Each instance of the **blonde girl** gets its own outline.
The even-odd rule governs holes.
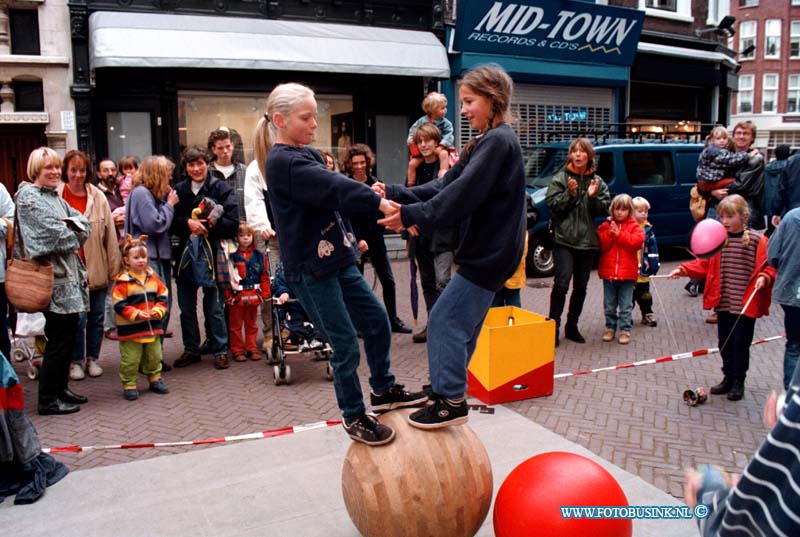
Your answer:
[[[746,200],[734,193],[724,198],[717,207],[718,218],[726,229],[728,236],[725,246],[715,255],[709,259],[697,259],[681,265],[670,273],[671,278],[686,276],[694,278],[706,278],[703,300],[704,309],[714,309],[718,316],[718,344],[723,362],[723,380],[709,390],[713,394],[727,394],[728,399],[734,401],[742,399],[746,374],[749,367],[749,351],[754,332],[755,319],[769,313],[772,286],[777,272],[767,262],[768,237],[747,227],[750,212]]]
[[[615,339],[616,331],[620,331],[618,342],[622,344],[629,344],[631,337],[634,286],[639,273],[639,265],[638,254],[643,245],[645,236],[644,230],[637,222],[633,215],[634,206],[631,197],[625,193],[613,197],[609,210],[610,217],[599,226],[597,232],[600,244],[600,255],[598,274],[603,281],[605,322],[606,330],[601,339],[607,343]]]
[[[175,206],[179,200],[177,193],[170,187],[170,182],[175,165],[166,157],[159,154],[145,158],[133,176],[132,189],[125,207],[124,233],[134,236],[146,236],[146,243],[149,255],[149,265],[163,282],[172,282],[171,246],[169,230],[173,220]],[[166,334],[168,330],[172,300],[171,294],[167,302],[168,308],[162,323]],[[172,367],[163,363],[164,371],[169,371]]]
[[[328,169],[320,153],[310,147],[317,127],[317,104],[312,89],[299,84],[289,83],[275,87],[267,101],[267,111],[257,127],[256,155],[267,155],[265,172],[278,236],[286,281],[316,326],[326,335],[334,350],[331,360],[337,401],[344,417],[343,426],[352,439],[370,445],[381,445],[393,441],[395,431],[366,413],[357,370],[360,360],[357,332],[362,334],[370,372],[371,400],[373,410],[382,411],[425,403],[427,398],[421,393],[410,393],[397,383],[389,368],[391,335],[388,315],[356,267],[359,251],[346,213],[380,211],[385,215],[394,214],[398,210],[367,186]]]
[[[428,323],[427,349],[434,404],[409,416],[410,425],[424,429],[434,429],[467,422],[468,409],[465,399],[467,366],[474,351],[483,321],[495,295],[520,264],[525,240],[525,194],[524,165],[518,137],[509,124],[511,120],[510,105],[514,85],[507,73],[497,65],[486,65],[467,72],[459,83],[458,89],[462,114],[479,135],[465,146],[460,159],[443,177],[413,188],[385,184],[385,196],[403,204],[399,212],[379,222],[396,231],[417,226],[424,231],[462,222],[460,241],[454,255],[454,262],[459,268],[433,306]]]
[[[161,377],[162,368],[161,364],[162,350],[160,337],[163,332],[163,320],[167,312],[168,289],[148,264],[148,254],[145,235],[135,239],[128,234],[122,249],[124,269],[118,276],[112,293],[113,305],[116,316],[120,353],[119,375],[123,385],[123,395],[126,400],[132,401],[138,399],[137,381],[139,372],[147,376],[149,383],[149,390],[158,394],[167,394],[168,390]]]

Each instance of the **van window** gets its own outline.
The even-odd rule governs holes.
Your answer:
[[[629,183],[633,186],[650,186],[671,185],[675,183],[675,176],[670,151],[626,151],[623,155],[625,165]]]
[[[595,155],[595,172],[607,185],[612,183],[614,180],[614,153],[610,152],[597,152]]]

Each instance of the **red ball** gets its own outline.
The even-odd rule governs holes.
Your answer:
[[[500,487],[494,504],[493,523],[496,537],[526,537],[532,535],[543,537],[628,537],[632,535],[633,525],[631,519],[609,519],[563,518],[560,507],[565,506],[628,506],[627,498],[619,485],[610,473],[597,463],[583,456],[566,452],[550,452],[535,456],[518,465],[508,476]]]
[[[689,243],[692,254],[699,258],[710,258],[720,250],[725,244],[727,240],[727,231],[723,225],[718,221],[710,218],[701,221],[694,227],[690,235]]]

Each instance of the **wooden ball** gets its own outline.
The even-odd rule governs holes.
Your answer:
[[[342,491],[348,513],[358,530],[366,537],[421,537],[426,536],[472,537],[480,528],[489,510],[493,492],[492,469],[486,449],[472,430],[467,424],[426,431],[411,427],[406,420],[411,410],[396,410],[380,416],[380,421],[394,429],[396,434],[394,441],[384,446],[372,447],[354,441],[346,454],[342,474]]]

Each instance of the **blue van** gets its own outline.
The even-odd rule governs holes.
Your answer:
[[[699,156],[704,146],[700,143],[647,141],[647,142],[624,141],[605,141],[596,145],[595,168],[598,175],[607,183],[612,197],[621,193],[644,197],[650,204],[649,220],[653,226],[659,245],[687,245],[688,234],[694,223],[689,210],[690,189],[696,184],[696,172]],[[545,201],[547,186],[554,175],[566,162],[569,142],[554,142],[536,146],[525,150],[526,176],[528,195],[528,219],[529,247],[526,267],[528,275],[534,277],[550,276],[553,272],[552,245],[546,232],[551,215]],[[597,220],[598,226],[602,219]]]

